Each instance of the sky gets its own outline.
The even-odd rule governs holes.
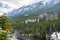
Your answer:
[[[41,0],[0,0],[0,15],[4,14],[2,13],[7,13],[19,8],[23,6],[27,6],[27,5],[35,3],[41,1]],[[44,2],[48,2],[50,0],[44,0],[46,1],[43,0]]]

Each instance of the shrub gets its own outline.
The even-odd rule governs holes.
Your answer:
[[[1,32],[0,30],[0,40],[7,40],[7,33],[5,32]]]

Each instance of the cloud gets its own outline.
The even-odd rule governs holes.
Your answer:
[[[25,1],[27,0],[21,0],[23,1],[18,1],[18,3],[22,5],[23,3],[23,5],[27,5],[37,2],[39,0],[29,0]]]
[[[7,6],[12,8],[16,8],[18,7],[14,4],[10,2],[2,1],[0,1],[0,2],[3,6],[3,7]]]
[[[37,2],[42,1],[42,0],[0,0],[0,14],[5,13],[11,12],[11,11],[19,8],[23,6],[28,6],[26,5],[32,4]],[[49,0],[43,0],[45,2],[45,3]]]
[[[36,2],[38,0],[26,0],[28,1],[24,0],[1,0],[0,3],[0,14],[11,12],[12,10],[17,9],[25,5],[25,6]]]
[[[18,5],[18,8],[23,6],[26,5],[24,6],[37,2],[42,0],[10,0],[10,2],[16,5],[17,7]]]
[[[11,12],[13,10],[18,8],[16,5],[10,2],[2,1],[0,1],[0,14]]]

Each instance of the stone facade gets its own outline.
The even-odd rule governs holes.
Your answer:
[[[38,19],[43,20],[57,20],[58,18],[58,14],[54,12],[50,14],[44,13],[39,15],[38,18]]]

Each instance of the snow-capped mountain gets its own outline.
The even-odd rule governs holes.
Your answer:
[[[44,5],[40,0],[40,2],[32,4],[32,5],[25,6],[21,7],[18,9],[13,11],[8,14],[10,16],[16,15],[23,14],[27,12],[32,12],[32,10],[36,11],[37,10],[45,6]]]
[[[40,1],[36,3],[26,6],[20,7],[20,8],[9,13],[8,16],[12,16],[23,15],[28,15],[33,13],[44,8],[45,7],[50,7],[60,2],[60,0],[56,1],[58,0],[51,0],[48,2],[44,3],[44,1]]]

